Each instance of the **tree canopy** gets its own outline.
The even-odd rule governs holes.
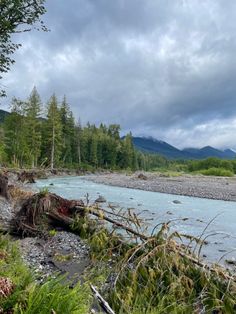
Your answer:
[[[10,70],[10,66],[14,63],[13,54],[21,45],[21,44],[13,42],[12,37],[13,34],[30,31],[33,28],[47,30],[41,18],[41,17],[46,11],[44,4],[45,0],[0,0],[0,66],[0,81],[2,78],[2,74],[7,72]],[[0,92],[0,96],[4,96],[6,91],[2,90]]]
[[[116,124],[97,126],[93,124],[82,125],[76,121],[65,96],[62,100],[58,99],[54,93],[47,104],[43,106],[40,96],[35,86],[27,100],[22,100],[13,98],[11,106],[11,113],[5,119],[3,125],[0,124],[0,164],[18,167],[37,167],[64,168],[85,169],[89,170],[101,168],[110,169],[128,169],[132,170],[141,169],[148,170],[157,166],[166,166],[166,159],[157,155],[149,155],[135,150],[132,141],[132,134],[130,133],[125,136],[120,136],[120,125]]]

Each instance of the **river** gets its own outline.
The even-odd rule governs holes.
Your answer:
[[[134,208],[137,213],[142,212],[142,217],[147,218],[149,225],[149,233],[158,222],[165,222],[171,220],[175,220],[171,225],[172,230],[195,236],[200,236],[208,224],[209,225],[204,233],[205,237],[209,234],[215,234],[207,238],[208,243],[202,250],[202,255],[210,262],[218,262],[218,260],[222,265],[225,259],[232,259],[236,258],[236,202],[223,201],[175,195],[110,186],[96,183],[86,180],[86,177],[56,177],[45,180],[38,180],[36,184],[38,188],[48,187],[50,191],[68,199],[85,199],[87,193],[92,204],[100,194],[107,200],[107,204],[109,203],[118,207],[127,208]],[[178,201],[177,204],[172,201]],[[226,256],[221,259],[225,254]]]

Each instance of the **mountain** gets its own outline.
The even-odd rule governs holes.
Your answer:
[[[151,153],[156,153],[164,156],[171,159],[190,159],[192,155],[187,152],[182,151],[167,143],[163,141],[157,140],[151,137],[146,138],[142,137],[133,137],[133,143],[136,148],[143,151]]]
[[[184,149],[183,151],[188,153],[192,155],[194,159],[202,159],[210,157],[215,157],[223,159],[232,159],[236,158],[236,153],[232,150],[231,149],[221,150],[214,148],[210,146],[207,146],[200,149],[196,149],[192,148]]]
[[[150,153],[154,153],[162,155],[170,159],[202,159],[210,157],[215,157],[223,159],[232,159],[236,158],[236,152],[230,149],[222,150],[217,149],[210,146],[207,146],[200,149],[194,148],[188,148],[180,150],[173,146],[163,141],[158,140],[151,137],[146,138],[144,137],[133,137],[133,143],[137,149]]]
[[[3,123],[6,116],[8,116],[10,113],[6,111],[0,109],[0,123]]]

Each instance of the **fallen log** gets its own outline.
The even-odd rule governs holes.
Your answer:
[[[124,230],[133,235],[140,238],[142,240],[147,240],[149,237],[143,234],[142,234],[128,226],[107,216],[103,214],[101,217],[101,215],[99,212],[99,211],[103,212],[103,209],[98,209],[97,206],[95,210],[93,207],[88,207],[86,210],[88,213],[92,215],[111,223],[116,226],[123,229]],[[74,207],[80,211],[82,210],[81,206]]]
[[[98,301],[100,305],[105,312],[105,313],[110,314],[115,314],[115,313],[110,306],[107,301],[105,301],[101,295],[93,285],[92,284],[90,285],[92,292],[93,292],[95,297]]]

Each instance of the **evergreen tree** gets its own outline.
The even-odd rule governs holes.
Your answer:
[[[1,166],[3,162],[7,160],[5,151],[6,147],[5,149],[4,136],[4,132],[3,128],[0,128],[0,166]]]
[[[62,127],[61,120],[60,111],[58,107],[58,102],[56,97],[54,93],[48,102],[47,111],[47,118],[45,128],[46,133],[45,135],[45,139],[46,149],[48,156],[49,161],[50,159],[50,169],[54,169],[55,165],[59,162],[61,156],[62,142]]]
[[[40,156],[41,142],[41,122],[39,118],[40,118],[41,108],[41,102],[40,97],[37,91],[36,87],[34,87],[30,96],[25,106],[25,117],[26,137],[26,141],[28,146],[29,156],[29,157],[31,161],[31,165],[33,168],[37,166],[39,157]]]
[[[76,157],[76,140],[75,123],[73,114],[66,100],[66,97],[64,96],[60,111],[62,130],[62,163],[72,164],[73,161]]]
[[[98,140],[96,134],[92,136],[91,141],[90,157],[90,161],[93,166],[97,167],[98,163],[97,154],[97,150]]]
[[[134,147],[132,141],[132,134],[130,133],[126,135],[122,143],[122,145],[119,156],[119,163],[121,168],[129,168],[134,170],[136,166],[135,161],[135,152]]]
[[[26,141],[26,131],[25,124],[24,111],[25,103],[18,99],[13,98],[11,105],[11,114],[7,116],[4,123],[5,145],[5,152],[8,157],[9,162],[15,166],[19,167],[23,167],[24,164],[28,162],[27,158],[29,154],[28,153],[28,149]]]
[[[81,123],[79,119],[77,123],[75,126],[75,155],[76,157],[74,161],[78,163],[80,166],[81,164],[81,148],[82,132],[83,134]]]

